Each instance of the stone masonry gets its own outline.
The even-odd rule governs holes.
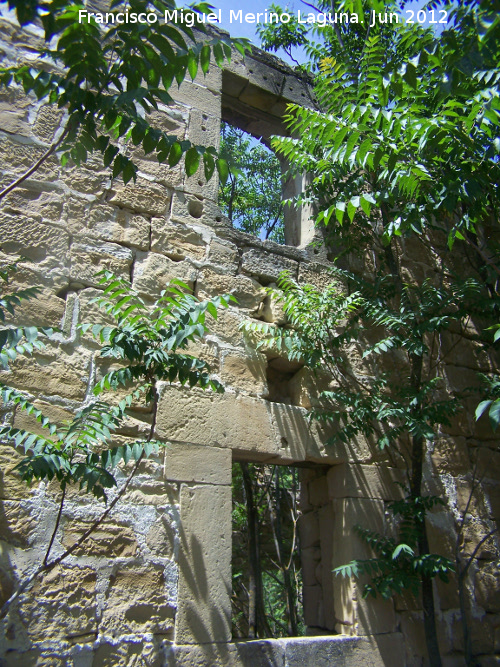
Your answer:
[[[0,213],[1,261],[22,257],[15,279],[19,286],[40,285],[40,296],[19,309],[22,323],[57,327],[61,330],[35,358],[20,358],[11,374],[1,373],[2,380],[24,390],[53,421],[65,420],[87,401],[104,368],[94,342],[77,330],[78,323],[102,321],[102,315],[90,301],[98,292],[95,272],[106,267],[123,277],[150,303],[173,277],[185,281],[200,298],[231,292],[238,299],[210,325],[211,334],[190,352],[207,360],[227,391],[222,395],[163,384],[159,408],[157,433],[168,445],[162,455],[144,462],[124,498],[84,548],[33,585],[2,622],[0,665],[95,667],[108,666],[258,667],[422,665],[424,650],[421,602],[408,597],[387,601],[362,599],[360,584],[332,577],[332,568],[370,554],[351,528],[356,524],[384,531],[388,503],[397,497],[405,470],[362,437],[344,445],[327,445],[328,434],[306,417],[317,390],[317,378],[279,357],[258,352],[240,330],[240,323],[250,318],[279,323],[284,315],[264,290],[286,269],[298,280],[326,284],[329,266],[325,251],[309,244],[315,233],[307,211],[289,212],[284,247],[234,230],[217,207],[217,178],[206,182],[202,171],[187,179],[180,167],[171,170],[135,149],[140,172],[136,184],[122,185],[94,156],[82,167],[61,167],[55,155],[4,200]],[[231,643],[231,464],[235,460],[298,465],[301,470],[301,537],[305,617],[311,635],[304,638]],[[171,91],[176,101],[151,115],[156,125],[196,143],[218,147],[221,118],[264,138],[284,130],[281,119],[288,101],[309,104],[310,92],[285,64],[258,51],[244,59],[235,53],[233,61]],[[471,493],[471,459],[477,455],[483,481],[472,499],[472,517],[466,524],[460,547],[467,555],[500,520],[500,456],[496,438],[485,421],[474,423],[474,404],[436,443],[426,466],[426,488],[448,499],[448,509],[429,516],[430,547],[454,559],[458,521]],[[57,513],[58,488],[51,483],[26,487],[11,470],[21,455],[6,445],[0,447],[0,597],[2,602],[43,557]],[[46,151],[64,121],[63,113],[27,97],[13,85],[0,96],[0,186],[6,186]],[[473,650],[484,667],[500,664],[500,596],[497,538],[485,542],[472,565],[466,586],[472,621]],[[457,582],[435,585],[439,633],[445,666],[464,665]],[[449,386],[462,389],[477,383],[477,371],[491,369],[491,360],[459,331],[441,344],[458,348],[447,367]],[[55,553],[72,544],[103,507],[71,489],[55,547]],[[8,17],[0,21],[0,48],[6,63],[29,61],[31,45],[41,38],[37,31],[20,31]],[[123,442],[148,430],[148,412],[135,410],[119,439]],[[37,422],[5,405],[4,418],[14,425],[37,430]],[[287,183],[287,192],[301,185],[296,181]]]

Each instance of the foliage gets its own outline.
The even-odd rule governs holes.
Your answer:
[[[286,273],[282,274],[273,295],[282,302],[288,324],[282,327],[254,321],[244,323],[243,328],[251,334],[257,334],[258,347],[272,349],[317,371],[326,372],[332,379],[329,389],[320,391],[317,404],[310,410],[310,416],[327,428],[330,435],[327,445],[339,441],[348,443],[359,435],[376,442],[381,449],[391,445],[391,452],[407,465],[410,487],[406,500],[390,507],[396,519],[401,516],[398,539],[358,527],[358,534],[378,553],[375,558],[354,561],[336,569],[337,575],[354,576],[370,575],[371,579],[364,589],[365,595],[389,597],[408,588],[414,592],[437,576],[445,581],[455,566],[448,558],[429,552],[425,530],[425,512],[438,504],[445,504],[441,499],[423,496],[421,490],[424,442],[435,439],[438,432],[461,407],[459,396],[447,395],[440,373],[440,364],[435,362],[435,347],[440,333],[453,325],[459,328],[473,308],[481,302],[480,283],[472,279],[450,281],[449,285],[437,287],[429,281],[418,284],[395,284],[392,276],[381,271],[371,278],[336,268],[332,271],[337,280],[323,289],[308,285],[299,285]],[[358,365],[363,359],[365,372],[359,373]]]
[[[339,233],[345,242],[350,236],[350,249],[369,231],[368,239],[375,233],[386,244],[391,238],[432,229],[444,232],[451,247],[456,239],[466,240],[468,233],[480,237],[483,230],[497,234],[493,213],[499,206],[498,194],[500,138],[500,114],[498,54],[474,39],[475,23],[467,24],[461,12],[454,12],[459,28],[445,31],[438,41],[431,30],[401,23],[387,27],[374,28],[363,39],[363,50],[354,48],[359,41],[359,32],[343,34],[343,48],[339,47],[332,27],[325,28],[323,34],[331,33],[325,47],[314,54],[319,71],[315,88],[321,111],[289,104],[287,122],[292,134],[301,138],[275,138],[273,146],[302,172],[307,171],[312,177],[307,197],[317,203],[317,222],[328,225],[330,233]],[[475,11],[475,21],[485,20],[484,12],[478,3],[468,3],[468,13]],[[357,67],[353,70],[351,59],[343,56],[346,51],[357,53]],[[381,217],[378,227],[373,229],[373,210]],[[469,34],[456,39],[457,29],[469,30]],[[472,55],[470,41],[479,45]]]
[[[232,481],[233,499],[233,577],[232,612],[233,638],[249,636],[250,618],[249,602],[251,583],[249,548],[249,534],[252,529],[250,513],[255,508],[257,519],[255,530],[257,540],[263,605],[260,611],[261,617],[256,624],[259,637],[274,637],[303,635],[304,631],[301,607],[301,591],[302,585],[297,544],[297,496],[299,488],[296,469],[277,466],[247,464],[248,475],[252,488],[252,500],[246,494],[241,464],[234,464]],[[253,508],[248,507],[251,500]]]
[[[35,480],[57,480],[62,492],[59,512],[50,544],[42,564],[31,579],[24,583],[4,606],[17,597],[38,574],[51,569],[74,551],[97,528],[123,494],[143,458],[155,453],[163,444],[156,439],[156,416],[159,397],[158,381],[176,382],[222,392],[221,384],[210,377],[207,363],[185,352],[188,342],[202,338],[207,331],[206,316],[217,317],[217,308],[228,304],[233,297],[222,296],[206,301],[200,301],[190,294],[187,286],[179,282],[170,285],[149,309],[125,279],[118,278],[108,271],[101,271],[99,283],[104,291],[93,300],[114,321],[114,325],[90,324],[81,325],[81,333],[91,331],[101,346],[100,355],[115,360],[119,366],[108,371],[94,388],[95,399],[81,408],[72,419],[61,424],[52,423],[23,393],[2,384],[0,394],[4,404],[11,404],[38,420],[45,436],[6,424],[0,427],[0,438],[15,447],[24,449],[24,456],[15,469],[28,484]],[[103,514],[69,549],[50,562],[49,556],[62,513],[67,487],[75,484],[95,497],[108,501],[108,490],[117,487],[116,471],[119,464],[127,464],[132,458],[135,462],[132,471]],[[151,408],[152,418],[148,436],[113,447],[113,438],[126,421],[130,407],[138,402],[145,402]],[[115,406],[96,398],[104,393],[121,388],[130,389]],[[23,345],[24,353],[34,336],[32,329],[20,328],[17,332],[29,331],[24,342],[21,333],[16,334],[16,353]],[[12,313],[12,305],[33,295],[17,291],[2,297]],[[1,336],[5,342],[2,351],[10,361],[9,337],[2,329]]]
[[[224,123],[222,125],[221,155],[229,164],[228,180],[220,185],[219,194],[219,204],[222,211],[236,227],[248,233],[284,244],[284,219],[282,197],[282,175],[280,163],[274,154],[267,148],[244,132]]]
[[[436,340],[446,330],[460,336],[469,317],[484,327],[498,320],[500,133],[500,54],[498,1],[478,0],[467,3],[430,2],[429,7],[446,6],[452,23],[440,36],[417,24],[360,24],[314,26],[321,39],[309,48],[318,109],[289,105],[286,120],[291,136],[273,138],[272,147],[290,162],[292,170],[309,175],[309,184],[301,200],[313,206],[317,224],[324,229],[326,243],[338,263],[356,270],[336,273],[344,293],[359,299],[354,312],[342,307],[341,297],[330,286],[339,315],[332,313],[329,332],[323,303],[328,293],[286,284],[284,302],[290,298],[291,324],[296,332],[268,330],[268,338],[300,357],[330,370],[335,382],[313,414],[334,429],[333,437],[345,441],[359,433],[377,439],[379,446],[392,445],[391,452],[406,459],[410,487],[408,500],[420,500],[426,445],[462,405],[460,398],[446,393],[443,381],[444,355],[437,353]],[[401,547],[396,560],[382,535],[373,539],[386,554],[371,586],[390,593],[389,571],[401,586],[401,571],[416,557],[437,566],[420,568],[427,648],[431,664],[440,665],[431,581],[441,565],[430,558],[424,518],[419,519],[416,546]],[[374,0],[347,0],[335,4],[337,11],[357,12],[367,18],[369,11],[396,11],[404,2],[384,4]],[[364,346],[362,374],[350,365],[346,345],[352,350]],[[496,421],[496,380],[490,379],[490,395],[477,411],[492,409]],[[405,265],[415,251],[428,270],[421,272]],[[313,324],[319,324],[317,339]],[[331,11],[325,2],[319,7]]]
[[[209,377],[207,363],[181,352],[189,341],[203,336],[206,330],[205,317],[206,311],[216,317],[218,305],[227,304],[227,298],[219,297],[212,301],[200,302],[181,290],[185,285],[171,286],[156,302],[151,313],[125,280],[115,278],[110,272],[104,272],[99,283],[105,287],[102,295],[93,300],[116,320],[116,326],[82,325],[82,333],[89,329],[101,343],[101,357],[113,357],[124,364],[120,369],[108,371],[95,387],[94,394],[98,397],[103,391],[133,385],[138,387],[114,406],[98,400],[82,408],[71,422],[61,425],[52,424],[23,394],[9,387],[2,386],[3,403],[12,402],[21,410],[33,415],[47,431],[46,437],[6,425],[0,429],[0,437],[18,447],[24,447],[25,456],[16,468],[26,482],[56,478],[62,490],[68,485],[78,483],[94,496],[107,499],[105,490],[116,486],[116,479],[109,471],[122,461],[127,463],[130,458],[138,459],[157,451],[159,444],[150,437],[146,442],[140,440],[118,447],[108,447],[113,434],[123,425],[132,402],[140,400],[143,394],[146,401],[157,400],[156,384],[159,380],[176,381],[221,391],[221,385]]]
[[[153,13],[159,17],[157,23],[99,25],[93,18],[79,22],[79,11],[85,7],[70,0],[30,1],[8,0],[9,8],[15,8],[19,22],[24,26],[41,22],[45,31],[44,42],[33,51],[36,57],[26,63],[0,68],[0,86],[21,85],[26,93],[33,93],[38,100],[65,110],[65,129],[52,147],[62,149],[62,165],[71,160],[79,164],[95,151],[102,155],[105,166],[112,167],[113,178],[122,175],[125,183],[136,178],[138,167],[128,153],[127,146],[140,146],[145,155],[154,153],[159,162],[175,166],[185,153],[185,168],[188,176],[195,173],[202,158],[206,179],[210,179],[216,166],[223,180],[228,171],[224,161],[218,158],[215,149],[194,145],[155,127],[148,115],[162,104],[169,104],[173,101],[167,91],[175,81],[179,86],[187,75],[194,79],[199,69],[206,76],[212,56],[219,67],[231,56],[231,45],[244,53],[244,41],[232,40],[225,36],[199,41],[199,36],[183,22],[173,23],[163,21],[164,12],[175,10],[175,0],[129,0],[126,9],[131,13]],[[204,2],[191,6],[192,11],[205,14],[211,7]],[[111,10],[123,9],[123,0],[113,0]],[[196,29],[204,33],[204,25],[198,24]]]
[[[429,356],[438,334],[453,322],[460,322],[466,318],[472,304],[479,299],[480,287],[476,280],[455,281],[448,289],[435,287],[427,280],[421,285],[403,285],[397,310],[393,304],[395,289],[391,277],[377,275],[373,281],[339,269],[333,269],[332,274],[338,279],[322,290],[312,285],[299,285],[285,272],[280,277],[277,290],[270,290],[283,305],[289,323],[289,327],[279,327],[255,321],[243,323],[246,331],[259,333],[258,348],[271,347],[295,361],[302,361],[311,368],[326,370],[334,380],[333,386],[319,394],[320,405],[312,409],[311,416],[334,430],[328,442],[347,442],[357,435],[375,436],[380,448],[396,443],[405,433],[434,440],[436,425],[449,424],[449,419],[460,407],[456,398],[438,398],[442,385],[436,368],[427,381],[415,387],[404,371],[412,355]],[[348,351],[354,342],[363,342],[362,359],[374,359],[372,372],[365,376],[356,375],[351,367]],[[380,371],[378,357],[384,366],[383,356],[397,359],[402,371],[396,375]],[[377,328],[377,342],[370,344],[366,336],[368,331]],[[343,287],[348,281],[354,290],[348,295]]]
[[[477,420],[487,411],[493,431],[496,431],[500,422],[500,376],[496,374],[490,376],[482,374],[480,376],[482,379],[487,391],[486,392],[489,397],[479,403],[475,414]]]
[[[290,19],[288,23],[271,23],[257,24],[257,33],[261,40],[261,46],[265,51],[276,52],[283,49],[290,59],[298,65],[299,64],[293,56],[292,48],[303,46],[307,43],[307,28],[303,23],[299,23],[296,14],[287,7],[284,9],[273,3],[267,9],[268,14],[275,13],[279,16],[285,13],[289,13]]]
[[[396,518],[400,515],[398,540],[358,526],[354,527],[361,538],[379,556],[365,560],[356,560],[346,565],[335,568],[334,573],[339,576],[352,577],[371,576],[370,583],[364,584],[363,597],[380,595],[386,599],[409,589],[414,595],[418,595],[422,575],[431,578],[437,576],[447,584],[449,580],[449,573],[456,569],[453,561],[437,554],[428,554],[418,555],[418,541],[422,523],[427,512],[437,505],[446,505],[441,498],[433,496],[424,496],[413,498],[409,496],[403,500],[392,503],[388,508]]]
[[[7,316],[15,316],[15,309],[24,301],[35,298],[39,292],[38,287],[30,287],[22,289],[12,289],[10,285],[11,277],[17,270],[17,262],[13,262],[0,268],[0,364],[4,370],[8,370],[11,362],[15,361],[18,355],[31,354],[36,350],[40,350],[43,346],[43,342],[38,338],[52,335],[52,329],[46,328],[5,326]]]

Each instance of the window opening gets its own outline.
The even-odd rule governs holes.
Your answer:
[[[298,468],[292,466],[268,465],[245,462],[233,463],[233,519],[232,624],[233,639],[297,636],[305,635],[302,593],[302,578],[298,529],[300,484]]]
[[[281,244],[285,244],[284,223],[284,212],[281,164],[275,154],[261,141],[250,134],[223,121],[221,125],[221,154],[227,160],[229,167],[229,176],[225,184],[219,187],[219,205],[223,213],[236,228],[265,240],[271,240]]]

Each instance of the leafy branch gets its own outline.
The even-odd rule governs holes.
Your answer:
[[[73,419],[60,424],[54,424],[21,392],[3,385],[0,390],[2,400],[33,416],[40,424],[46,436],[8,425],[0,426],[0,438],[15,447],[24,449],[24,456],[15,469],[25,482],[56,480],[61,488],[61,499],[52,535],[44,559],[33,574],[20,585],[2,607],[0,617],[6,614],[10,606],[29,587],[36,577],[51,570],[82,546],[90,535],[100,526],[126,492],[143,459],[158,452],[164,444],[155,438],[160,381],[175,382],[222,392],[223,388],[219,382],[211,378],[208,364],[184,352],[189,342],[203,338],[207,331],[206,316],[217,317],[217,309],[228,305],[233,297],[223,296],[201,302],[188,292],[189,288],[180,281],[165,289],[150,310],[126,281],[105,270],[97,275],[103,292],[93,300],[115,321],[114,326],[85,324],[80,327],[82,332],[91,331],[101,346],[100,357],[111,357],[121,364],[120,369],[108,371],[94,388],[95,400],[79,410]],[[90,525],[73,545],[55,557],[51,555],[63,512],[67,488],[78,484],[80,490],[104,501],[107,506],[98,519]],[[129,409],[136,401],[145,401],[151,411],[151,423],[147,437],[118,446],[112,446],[113,437],[126,421]],[[105,391],[116,390],[122,386],[133,389],[114,406],[97,398]],[[131,459],[135,462],[128,476],[119,489],[115,471],[119,465],[126,465]],[[12,314],[16,303],[32,295],[18,292],[2,301]],[[115,488],[116,492],[108,505],[107,491]],[[6,336],[2,352],[11,350]],[[30,329],[28,335],[34,339],[36,331]],[[17,343],[16,354],[25,353],[20,351]],[[20,333],[15,340],[23,339]]]

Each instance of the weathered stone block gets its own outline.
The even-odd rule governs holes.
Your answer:
[[[334,601],[334,577],[331,564],[333,559],[333,543],[335,539],[335,518],[331,505],[324,505],[318,512],[319,517],[320,537],[322,567],[320,568],[321,574],[321,582],[324,598],[324,627],[333,632],[336,625],[336,621]]]
[[[253,394],[262,396],[267,394],[267,390],[266,369],[267,363],[264,355],[255,352],[245,355],[241,353],[228,352],[223,352],[222,359],[222,367],[220,375],[220,379],[225,387],[231,387],[237,390],[242,390]]]
[[[164,667],[163,657],[164,649],[160,641],[147,641],[141,636],[132,638],[122,639],[112,642],[100,643],[96,649],[93,657],[92,666],[97,667]]]
[[[138,567],[130,566],[121,568],[111,577],[100,628],[107,634],[113,635],[150,632],[161,634],[167,633],[172,629],[175,609],[171,601],[174,591],[168,589],[170,583],[166,580],[163,568],[156,566]]]
[[[160,293],[168,284],[172,279],[177,279],[191,286],[193,285],[197,275],[197,270],[188,259],[182,261],[176,262],[162,255],[155,253],[147,253],[137,252],[136,259],[134,264],[133,287],[143,296],[149,299],[158,297]]]
[[[166,481],[140,478],[133,480],[123,500],[127,503],[141,505],[170,506],[178,502],[178,493],[177,486]]]
[[[70,275],[73,283],[84,285],[97,285],[98,281],[95,274],[104,269],[111,271],[119,277],[128,278],[134,255],[130,249],[114,243],[94,241],[87,241],[83,243],[72,243],[70,250]]]
[[[28,169],[46,152],[47,148],[29,139],[26,139],[20,136],[14,137],[8,137],[8,135],[0,135],[0,162],[4,165],[8,165],[8,169],[10,173],[18,175],[25,172]],[[38,169],[35,177],[37,181],[55,181],[59,174],[59,163],[57,157],[53,156],[47,159]]]
[[[149,249],[151,224],[146,216],[134,213],[106,204],[98,203],[90,206],[88,214],[86,218],[88,222],[88,234],[104,240],[145,251]]]
[[[166,255],[176,261],[183,260],[186,256],[202,260],[205,256],[207,246],[204,238],[200,233],[186,226],[185,224],[168,222],[165,218],[152,218],[151,223],[151,250]]]
[[[16,89],[13,85],[8,88],[3,90],[0,96],[0,129],[5,133],[21,135],[28,137],[32,134],[29,121],[29,112],[32,101],[29,97],[23,95],[21,87]]]
[[[277,452],[277,446],[271,424],[267,403],[261,400],[228,393],[223,395],[198,391],[189,392],[172,387],[166,386],[161,395],[158,412],[157,430],[160,437],[181,442],[236,449],[273,454]]]
[[[446,437],[438,438],[435,442],[431,458],[437,472],[442,473],[448,473],[454,476],[464,474],[470,470],[471,464],[466,438],[464,437],[456,436],[452,438]]]
[[[68,355],[60,349],[54,349],[47,348],[35,358],[27,357],[18,357],[15,364],[15,371],[11,373],[0,372],[1,379],[10,385],[20,389],[31,391],[43,396],[51,396],[55,395],[65,398],[79,400],[83,399],[88,381],[88,373],[90,366],[90,354],[83,350],[73,350]]]
[[[178,540],[178,516],[176,521],[170,514],[162,513],[161,517],[153,524],[146,537],[146,544],[155,556],[171,558],[174,556],[176,543]]]
[[[234,347],[244,348],[243,334],[240,328],[245,318],[243,314],[232,306],[226,309],[219,308],[217,320],[209,320],[209,326],[210,335],[215,337],[220,341],[227,343]]]
[[[257,316],[264,321],[269,323],[273,323],[279,326],[286,324],[288,320],[285,314],[282,302],[277,299],[274,294],[268,294],[260,306]]]
[[[224,268],[224,272],[237,273],[239,257],[237,246],[231,242],[211,239],[208,260],[211,263]]]
[[[165,667],[224,667],[270,667],[284,667],[284,646],[277,640],[260,640],[237,643],[213,643],[194,645],[179,645],[175,644],[166,648],[166,660]]]
[[[96,605],[96,574],[94,570],[88,567],[75,567],[67,565],[59,565],[50,572],[38,578],[30,590],[22,596],[19,612],[32,642],[41,642],[50,637],[51,639],[64,638],[97,632]]]
[[[55,132],[59,127],[63,116],[62,112],[53,105],[41,105],[37,113],[33,128],[33,133],[40,139],[50,144],[54,138]]]
[[[353,529],[356,524],[374,531],[384,533],[384,503],[379,500],[371,500],[360,498],[352,499],[340,499],[332,501],[334,509],[335,523],[334,533],[336,538],[333,542],[332,568],[347,564],[354,559],[364,559],[372,556],[370,550]]]
[[[94,195],[104,190],[110,179],[110,174],[108,170],[104,169],[99,171],[88,167],[92,166],[88,164],[84,166],[75,166],[62,170],[62,180],[73,190],[86,195]]]
[[[223,227],[227,225],[230,226],[228,222],[224,224],[223,217],[217,204],[210,199],[205,198],[202,194],[194,194],[187,192],[176,191],[173,196],[170,218],[172,222],[178,222],[190,225],[203,225],[208,227],[217,228]]]
[[[39,650],[35,649],[21,652],[15,651],[9,651],[6,655],[4,661],[5,667],[19,667],[20,663],[24,667],[67,667],[68,663],[66,656],[61,655],[62,651],[55,648],[51,650]]]
[[[230,276],[224,273],[218,273],[208,268],[203,268],[200,272],[197,281],[197,296],[202,299],[212,297],[219,294],[230,293],[237,299],[237,305],[242,308],[253,310],[258,308],[265,296],[262,286],[254,279],[242,275]]]
[[[256,276],[262,280],[269,282],[277,280],[282,271],[289,271],[292,275],[292,277],[296,277],[298,268],[298,263],[293,260],[277,255],[271,255],[260,250],[252,248],[243,252],[242,259],[241,270],[248,275]]]
[[[31,512],[31,507],[19,500],[11,501],[4,500],[1,504],[0,519],[0,539],[8,543],[9,545],[25,549],[33,543],[34,533],[38,522],[36,514]],[[26,482],[22,483],[26,486]]]
[[[321,433],[317,430],[311,428],[306,411],[299,407],[273,402],[269,402],[269,410],[272,416],[272,422],[280,449],[279,454],[284,461],[322,460],[326,463],[324,452],[324,444],[321,439]],[[313,499],[309,496],[310,503],[314,503]]]
[[[424,664],[427,655],[424,630],[423,615],[422,611],[414,612],[410,611],[408,612],[401,612],[400,617],[401,630],[405,640],[405,663],[411,665]]]
[[[44,416],[49,418],[52,424],[57,424],[72,418],[73,414],[69,411],[63,408],[44,401],[32,401],[36,408],[42,411]],[[34,416],[23,411],[17,411],[14,418],[14,426],[17,428],[22,428],[34,433],[48,437],[49,433],[48,429],[42,427],[41,423]]]
[[[221,132],[220,125],[220,114],[213,115],[213,111],[209,113],[203,111],[198,108],[194,108],[190,110],[189,126],[188,124],[187,137],[193,144],[210,147],[219,148]]]
[[[63,209],[63,200],[61,191],[37,189],[32,189],[20,186],[11,191],[2,201],[2,207],[5,213],[21,215],[24,217],[29,217],[45,221],[60,222]]]
[[[391,633],[371,638],[345,637],[304,637],[279,640],[285,644],[285,661],[286,667],[302,667],[310,665],[316,667],[386,667],[390,665],[404,665],[404,647],[402,633]]]
[[[375,498],[385,500],[394,500],[402,498],[404,494],[397,482],[404,483],[405,479],[403,471],[385,466],[349,464],[345,463],[331,468],[328,474],[328,485],[330,498],[345,498],[349,497],[366,498]]]
[[[191,445],[171,443],[166,451],[165,464],[165,476],[167,480],[178,482],[191,482],[222,485],[231,485],[231,454],[230,450],[216,447]]]
[[[319,521],[319,517],[317,512],[309,512],[305,514],[302,514],[299,518],[298,524],[300,537],[300,542],[303,549],[319,546],[320,542]]]
[[[475,576],[475,594],[478,605],[482,607],[486,612],[493,613],[500,613],[500,568],[498,563],[492,562],[485,565],[478,570]]]
[[[321,557],[321,549],[317,546],[312,546],[314,547],[302,548],[300,553],[301,559],[301,568],[303,584],[305,586],[315,586],[321,583],[321,577],[317,578],[318,563],[320,563]]]
[[[109,199],[110,203],[117,205],[121,207],[130,209],[135,212],[148,214],[156,216],[164,216],[168,211],[170,206],[171,190],[151,182],[144,179],[138,178],[135,184],[116,184]]]
[[[358,635],[375,635],[395,632],[397,626],[396,615],[394,609],[394,603],[392,599],[386,600],[379,597],[375,599],[370,597],[365,599],[359,593],[356,608],[356,613],[358,621]],[[361,592],[362,585],[357,588]]]
[[[304,622],[308,627],[325,628],[323,591],[320,585],[313,585],[309,586],[304,584],[303,589]]]
[[[132,529],[128,526],[106,521],[87,538],[81,548],[77,549],[75,553],[76,556],[99,556],[108,558],[127,557],[131,557],[135,555],[138,547],[135,535]],[[71,521],[64,528],[64,532],[62,540],[63,545],[67,548],[71,547],[90,526],[91,522]]]
[[[328,504],[329,500],[327,476],[322,476],[312,480],[308,484],[308,496],[310,501],[313,506],[318,507]]]
[[[437,510],[427,514],[427,529],[430,552],[439,554],[451,559],[453,561],[455,556],[456,540],[455,524],[453,516],[450,513]]]
[[[220,93],[217,91],[213,91],[203,85],[196,83],[191,83],[189,80],[185,79],[179,88],[175,90],[175,100],[189,107],[195,108],[202,112],[213,114],[215,109],[220,108]]]
[[[22,302],[15,310],[15,321],[25,326],[37,326],[57,328],[61,326],[62,319],[64,315],[66,305],[65,300],[56,296],[48,288],[43,288],[35,297]],[[13,318],[7,317],[7,322]],[[21,289],[25,286],[21,284]]]
[[[5,252],[19,254],[35,262],[43,262],[47,268],[61,267],[61,262],[65,262],[69,247],[69,235],[63,230],[53,225],[44,224],[40,219],[26,216],[21,219],[17,216],[1,213],[0,218],[0,236],[2,240],[2,247]],[[36,245],[32,242],[36,239]]]
[[[21,452],[6,444],[0,444],[0,500],[8,500],[21,499],[31,495],[37,484],[29,486],[14,469],[23,458]]]
[[[177,644],[196,644],[213,641],[230,641],[231,635],[231,553],[232,549],[231,518],[231,486],[191,486],[182,485],[181,490],[181,513],[178,598],[182,601],[177,613],[175,639]]]

